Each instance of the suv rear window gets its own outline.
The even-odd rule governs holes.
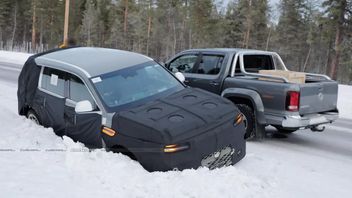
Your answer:
[[[48,91],[63,97],[64,96],[65,78],[65,72],[50,68],[45,67],[43,71],[41,82],[41,88],[42,88]]]

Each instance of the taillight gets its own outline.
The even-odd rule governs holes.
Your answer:
[[[286,110],[289,111],[297,111],[299,110],[300,100],[300,92],[294,91],[290,91],[287,93],[286,106]]]

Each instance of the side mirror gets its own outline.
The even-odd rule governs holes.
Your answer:
[[[81,101],[76,104],[75,111],[76,113],[80,113],[89,112],[93,111],[93,107],[90,101],[86,100],[82,101]]]
[[[176,72],[175,75],[177,79],[183,83],[185,82],[185,76],[180,72]]]

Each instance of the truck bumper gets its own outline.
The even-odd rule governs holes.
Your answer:
[[[315,114],[303,116],[298,115],[294,116],[285,116],[284,120],[282,122],[282,126],[286,128],[299,128],[306,127],[304,128],[316,126],[323,124],[331,123],[337,119],[338,119],[339,115],[337,112],[326,112],[328,113]]]

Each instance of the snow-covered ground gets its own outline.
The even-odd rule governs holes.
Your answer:
[[[340,112],[340,117],[352,119],[352,90],[351,86],[345,85],[339,85],[338,105],[338,108]]]
[[[56,136],[52,130],[38,126],[23,117],[17,115],[16,85],[0,80],[0,197],[26,197],[141,197],[287,197],[350,197],[352,193],[352,131],[343,125],[336,131],[326,131],[322,133],[313,133],[306,131],[300,131],[283,139],[269,138],[262,142],[248,142],[247,147],[247,156],[236,165],[211,171],[204,168],[192,170],[148,173],[136,162],[123,155],[99,150],[88,152],[84,146],[74,142],[68,137],[61,138]],[[340,85],[339,104],[342,116],[351,117],[352,111],[351,95],[352,87]]]
[[[210,171],[204,168],[197,170],[188,170],[181,172],[176,171],[165,173],[160,172],[150,173],[146,171],[136,162],[123,155],[99,150],[88,152],[85,147],[78,143],[74,143],[71,139],[66,137],[62,139],[54,134],[52,130],[38,126],[25,118],[17,116],[16,88],[0,81],[0,117],[1,121],[0,132],[0,193],[6,197],[56,197],[60,198],[65,197],[219,197],[231,197],[237,195],[244,197],[252,197],[259,194],[264,197],[268,197],[275,185],[275,178],[269,179],[257,177],[256,173],[236,167],[231,167]]]
[[[17,64],[23,64],[28,58],[31,54],[18,52],[14,52],[4,51],[0,50],[0,62],[12,63]]]

